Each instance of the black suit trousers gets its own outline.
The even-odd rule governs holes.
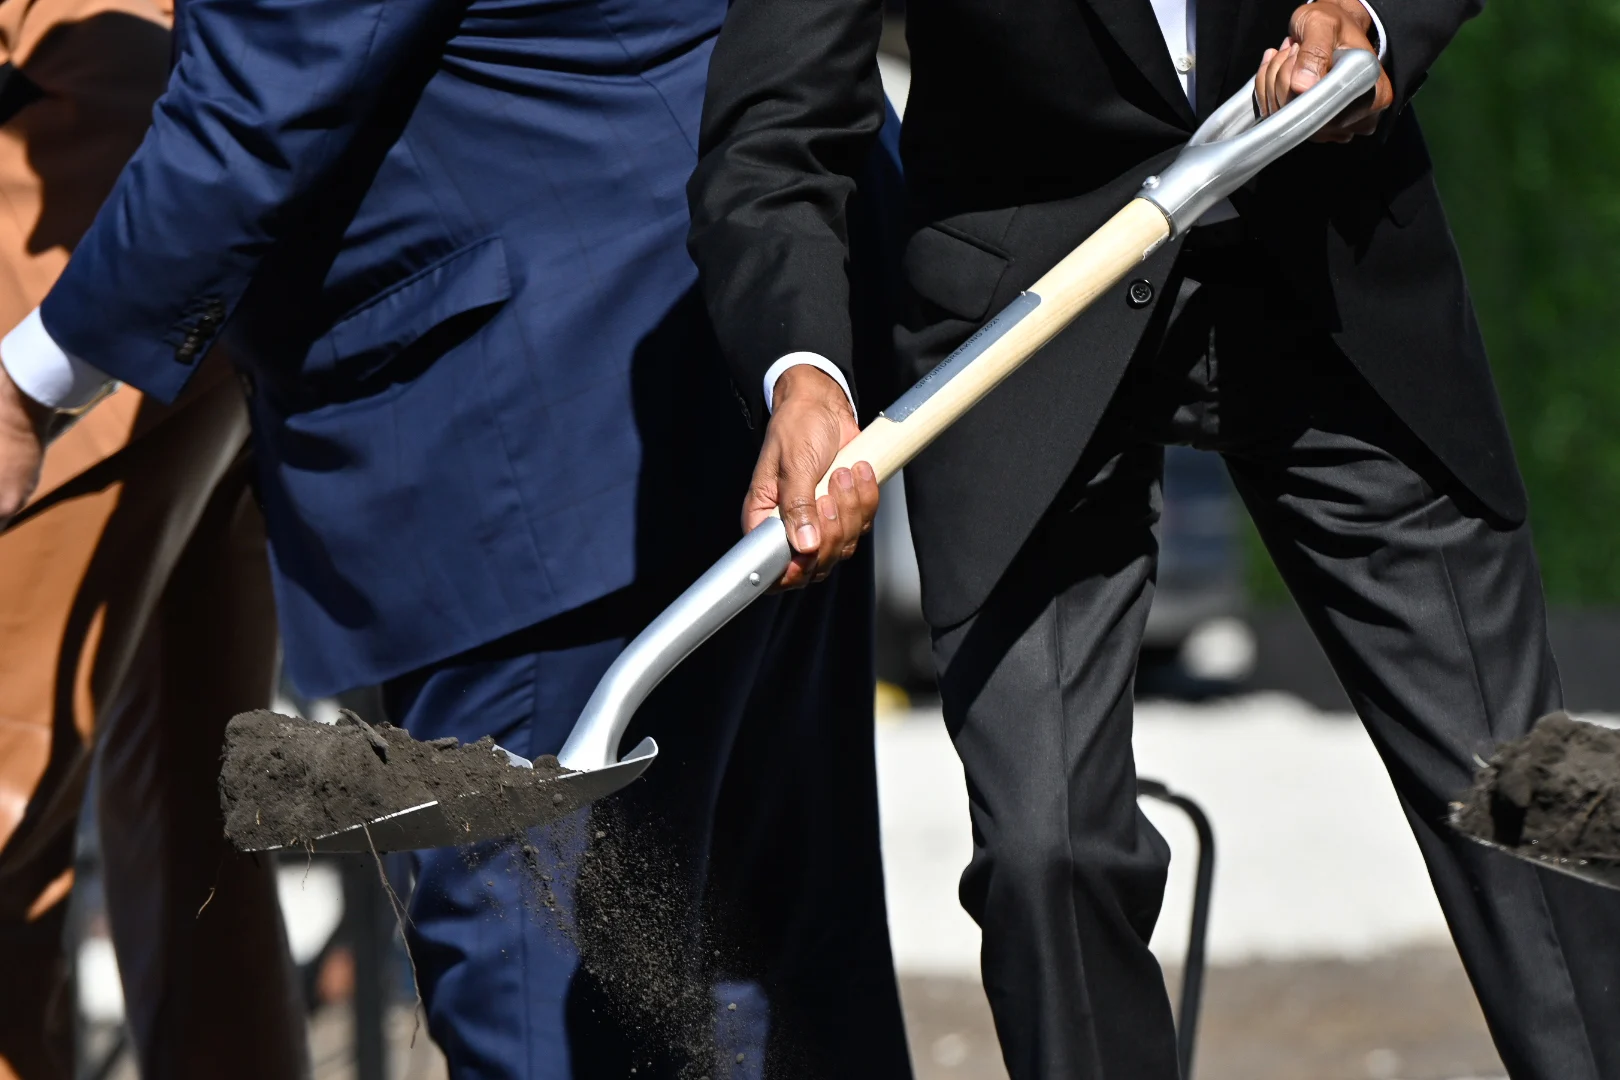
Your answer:
[[[1090,445],[1032,538],[974,617],[934,633],[947,722],[967,773],[976,850],[960,884],[963,904],[984,929],[983,975],[1012,1080],[1169,1080],[1177,1075],[1170,1004],[1148,942],[1160,907],[1169,849],[1137,808],[1131,744],[1133,672],[1154,586],[1164,445],[1188,444],[1222,453],[1241,497],[1388,767],[1504,1062],[1514,1080],[1603,1080],[1620,1072],[1620,897],[1472,846],[1446,827],[1447,803],[1468,785],[1476,762],[1562,704],[1558,673],[1547,642],[1543,593],[1528,526],[1501,522],[1454,480],[1321,332],[1296,322],[1260,288],[1247,248],[1211,246],[1194,235],[1167,284],[1177,298],[1146,336]]]

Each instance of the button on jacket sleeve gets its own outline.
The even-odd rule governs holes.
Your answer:
[[[391,77],[408,60],[436,47],[451,27],[459,6],[451,0],[190,0],[180,8],[178,65],[154,111],[153,126],[40,310],[44,327],[65,352],[164,401],[177,396],[249,285],[293,207],[316,191],[360,129],[389,97],[402,92]]]
[[[853,385],[853,350],[849,300],[846,202],[884,118],[884,98],[876,61],[883,11],[882,0],[735,0],[713,51],[701,133],[701,160],[688,186],[693,218],[690,247],[699,268],[704,294],[734,380],[754,416],[764,416],[763,375],[779,357],[807,351],[831,360]]]

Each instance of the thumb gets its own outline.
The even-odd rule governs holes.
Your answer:
[[[1298,20],[1296,39],[1299,43],[1298,61],[1289,88],[1295,93],[1301,93],[1316,85],[1331,67],[1333,50],[1337,42],[1335,20],[1327,9],[1312,11],[1308,7]]]
[[[798,455],[785,455],[779,479],[779,511],[786,526],[794,550],[801,554],[813,554],[818,550],[821,538],[817,520],[815,489],[820,477],[814,463],[796,459]]]

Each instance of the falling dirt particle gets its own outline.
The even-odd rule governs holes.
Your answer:
[[[555,793],[552,800],[554,804],[560,804],[564,802],[564,795],[561,793]]]
[[[611,800],[593,805],[585,815],[562,820],[544,834],[541,858],[525,863],[532,909],[577,949],[589,993],[599,996],[632,1047],[640,1071],[692,1080],[705,1065],[712,1070],[716,1061],[729,1062],[734,1046],[717,1059],[714,977],[708,958],[721,955],[694,892],[699,886],[676,868],[671,841],[659,823],[628,818]]]
[[[735,1060],[737,1064],[743,1064],[745,1061],[745,1053],[738,1053]]]
[[[728,1011],[736,1011],[737,1007],[736,1003],[728,1003],[727,1007]]]

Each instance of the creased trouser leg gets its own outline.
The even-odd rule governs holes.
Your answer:
[[[1594,1080],[1620,1075],[1620,1042],[1613,1019],[1620,1014],[1620,896],[1503,857],[1463,839],[1446,825],[1447,804],[1468,786],[1478,758],[1489,757],[1500,743],[1523,735],[1536,718],[1561,706],[1562,693],[1548,641],[1540,578],[1527,526],[1498,525],[1422,476],[1353,424],[1321,420],[1269,467],[1234,460],[1233,474],[1281,569],[1333,663],[1387,766],[1426,861],[1432,881],[1504,1062],[1514,1080]]]
[[[1071,485],[981,610],[964,624],[935,633],[935,648],[946,721],[965,768],[973,826],[974,856],[961,881],[962,904],[983,928],[982,974],[1012,1080],[1172,1080],[1177,1076],[1172,1016],[1161,971],[1148,946],[1166,881],[1169,848],[1137,807],[1131,740],[1132,682],[1153,589],[1162,449],[1145,445],[1112,445],[1105,437],[1081,460]]]

